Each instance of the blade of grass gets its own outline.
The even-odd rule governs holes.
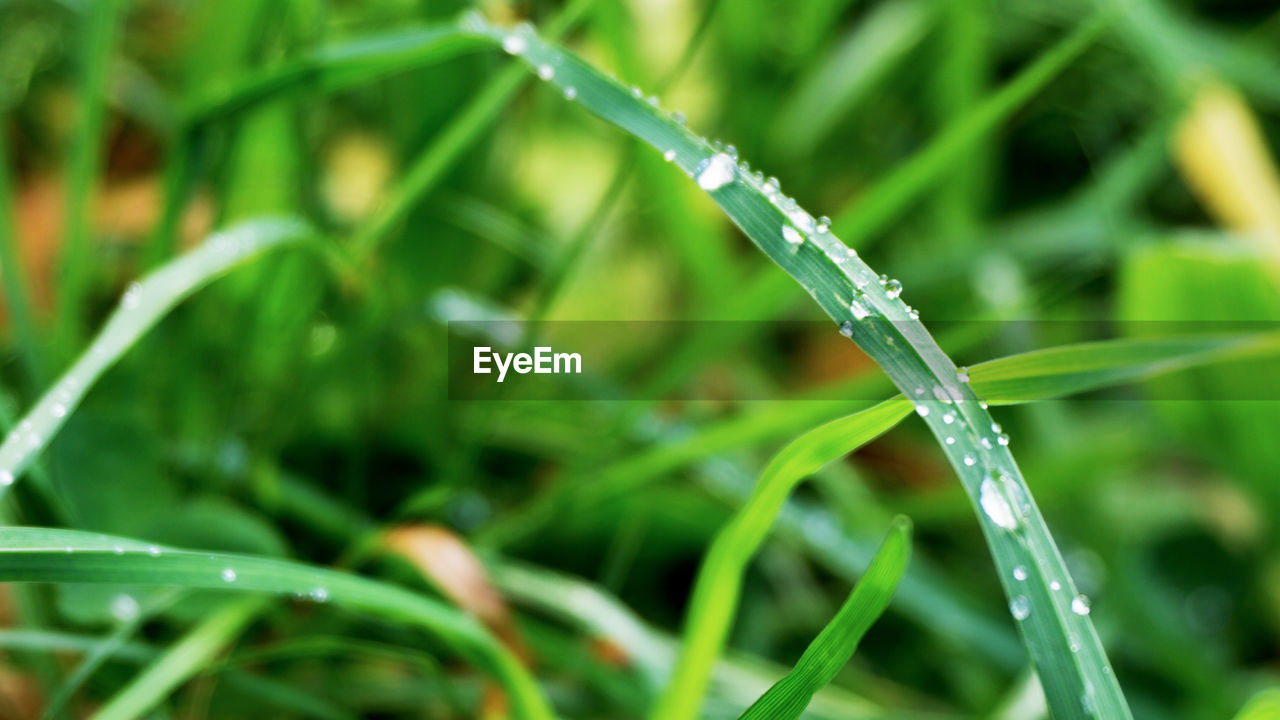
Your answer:
[[[942,131],[925,146],[860,195],[836,215],[833,232],[843,237],[848,246],[857,247],[899,217],[918,198],[936,182],[947,176],[949,170],[975,144],[1058,75],[1097,40],[1111,24],[1111,14],[1098,14],[1083,24],[1004,85]]]
[[[106,79],[117,34],[121,0],[100,0],[90,4],[87,15],[83,17],[84,40],[81,49],[77,98],[79,115],[72,140],[65,218],[66,228],[57,294],[61,352],[66,353],[77,344],[83,331],[82,318],[93,267],[89,234],[94,182],[102,163]]]
[[[263,251],[307,238],[310,232],[306,226],[297,220],[277,218],[244,222],[211,236],[198,248],[151,273],[128,289],[98,335],[76,361],[41,398],[0,446],[0,499],[10,487],[62,425],[95,380],[127,350],[174,305],[223,272]]]
[[[878,276],[827,228],[775,188],[741,169],[735,157],[692,133],[642,99],[643,91],[633,92],[604,76],[570,53],[546,43],[528,26],[509,31],[488,28],[493,39],[520,57],[563,94],[567,91],[588,110],[654,146],[702,187],[759,248],[800,283],[849,338],[856,342],[914,402],[962,481],[978,517],[1001,582],[1052,709],[1060,719],[1083,719],[1094,715],[1128,719],[1131,715],[1082,600],[995,421],[959,371],[900,297],[900,284]],[[1049,70],[1081,51],[1106,24],[1099,16],[1084,25],[1050,54]],[[659,702],[657,718],[683,720],[696,717],[701,699],[686,695],[680,703]]]
[[[147,544],[133,540],[71,530],[11,527],[0,529],[0,581],[122,583],[287,594],[328,602],[424,629],[499,681],[509,694],[518,716],[534,720],[554,717],[542,697],[535,682],[516,659],[474,619],[441,602],[407,590],[354,575],[271,558],[242,555],[187,551]],[[220,637],[224,631],[237,629],[241,611],[251,615],[257,604],[248,602],[238,611],[230,610],[193,644],[193,648],[207,648],[211,637]],[[151,688],[172,680],[169,670],[158,670],[145,683]],[[121,707],[136,708],[135,699]],[[141,697],[143,690],[131,691]]]
[[[911,524],[907,518],[899,516],[895,521],[889,533],[866,571],[835,616],[807,648],[792,670],[741,715],[739,720],[795,720],[805,711],[817,691],[831,682],[855,651],[861,639],[888,606],[907,565],[910,553]]]

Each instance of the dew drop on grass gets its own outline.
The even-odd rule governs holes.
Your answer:
[[[524,38],[514,33],[505,36],[502,41],[502,48],[508,53],[514,55],[520,55],[526,50],[527,44]]]
[[[714,191],[733,181],[736,175],[736,166],[733,158],[722,152],[714,155],[701,163],[695,179],[701,189],[708,191]]]
[[[8,470],[0,470],[0,485],[5,486],[13,485],[15,479],[13,473]]]
[[[538,66],[537,73],[539,78],[545,81],[551,80],[555,74],[554,68],[549,64],[543,63]]]
[[[672,113],[671,118],[677,125],[683,126],[686,122],[686,118],[685,113],[678,111]]]
[[[963,458],[964,465],[972,467],[976,464],[977,460],[975,456],[971,454],[966,454]]]
[[[60,418],[64,417],[67,413],[67,409],[65,405],[61,404],[55,404],[51,409],[51,415],[56,418]]]
[[[1021,621],[1025,620],[1030,615],[1031,609],[1029,600],[1024,595],[1018,595],[1011,600],[1009,605],[1011,614],[1016,620]]]
[[[1007,530],[1016,530],[1018,522],[1014,515],[1013,510],[995,479],[988,477],[981,483],[979,502],[986,516],[997,525]]]
[[[948,445],[954,445],[957,439],[953,436],[947,436],[945,439],[945,443]]]
[[[1010,441],[1010,435],[1002,433],[997,436],[997,441],[999,445],[1004,446],[1008,446]]]
[[[133,282],[127,288],[121,299],[121,306],[125,309],[132,309],[137,308],[141,301],[142,287],[138,282]]]
[[[113,617],[122,622],[127,622],[135,619],[139,616],[140,608],[138,602],[130,595],[121,593],[114,596],[110,602],[109,610]]]
[[[990,439],[986,437],[982,437],[980,442],[985,449],[992,449],[993,445]]]
[[[957,376],[960,382],[964,383],[968,383],[970,379],[969,371],[967,367],[962,366],[957,369]]]
[[[895,299],[899,297],[902,291],[901,283],[898,280],[894,279],[888,281],[885,285],[885,290],[886,294],[889,299]]]
[[[780,181],[775,177],[769,177],[764,184],[764,189],[767,194],[775,194],[780,192]]]
[[[665,161],[669,162],[673,162],[676,158],[676,154],[675,150],[667,150],[663,155]]]
[[[950,424],[954,423],[956,417],[953,412],[948,411],[942,415],[942,419],[945,424]]]
[[[636,98],[640,98],[643,96],[643,92],[640,88],[636,86],[632,86],[630,91],[632,96]]]
[[[1025,566],[1019,565],[1013,569],[1013,575],[1014,579],[1020,582],[1025,581],[1029,575]]]
[[[858,296],[856,295],[851,299],[850,310],[856,319],[861,320],[865,319],[870,316],[870,311],[865,304],[859,300]]]
[[[992,432],[998,434],[1002,432],[1002,428],[1000,424],[993,421],[990,426]]]
[[[329,597],[328,590],[322,587],[318,587],[311,590],[308,594],[311,600],[315,602],[322,603],[327,601]]]
[[[1089,614],[1091,609],[1088,598],[1082,594],[1078,594],[1072,599],[1071,606],[1072,612],[1081,616],[1085,616]]]
[[[564,97],[568,100],[573,101],[577,96],[577,91],[575,87],[570,86],[565,89],[564,93]]]
[[[229,583],[235,581],[237,576],[236,572],[230,568],[226,568],[221,571],[221,576],[222,580]]]
[[[953,402],[949,394],[940,386],[934,386],[932,393],[936,399],[944,404],[950,405]]]
[[[826,216],[822,216],[817,219],[816,231],[821,234],[825,234],[829,232],[831,224],[830,218]]]
[[[725,154],[729,155],[735,162],[738,160],[739,156],[738,152],[735,146],[730,144],[730,145],[725,146],[724,150]]]
[[[930,409],[927,405],[917,405],[915,409],[920,417],[927,417],[929,413]]]
[[[790,247],[792,252],[796,252],[805,241],[804,237],[796,229],[789,225],[783,225],[781,231],[784,238]]]
[[[113,552],[117,555],[123,555],[125,551],[122,546],[117,545],[113,547]]]
[[[852,338],[854,327],[852,321],[843,321],[839,327],[839,334],[847,338]]]
[[[1058,580],[1053,580],[1050,584],[1051,591],[1057,591],[1061,589],[1061,584]]]
[[[157,557],[161,555],[161,550],[156,546],[152,545],[147,548],[148,554],[154,557]]]

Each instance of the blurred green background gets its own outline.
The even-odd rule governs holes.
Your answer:
[[[82,349],[130,281],[223,224],[267,214],[301,214],[323,230],[331,246],[361,257],[358,273],[325,253],[285,250],[238,269],[178,308],[104,376],[9,502],[12,521],[89,529],[187,547],[282,555],[430,588],[493,620],[533,663],[568,717],[639,718],[653,694],[635,654],[583,619],[607,617],[584,594],[635,614],[660,638],[676,635],[699,557],[773,452],[802,430],[862,406],[835,398],[850,387],[887,398],[889,383],[834,332],[784,322],[822,318],[803,290],[753,248],[684,174],[488,51],[389,58],[356,82],[316,72],[249,105],[223,102],[231,90],[329,46],[405,36],[472,6],[422,0],[0,0],[0,218],[7,306],[0,332],[0,404],[5,430]],[[1280,321],[1280,189],[1272,161],[1280,140],[1280,6],[1273,2],[872,0],[505,2],[478,4],[493,22],[572,20],[567,45],[687,116],[690,127],[731,144],[814,213],[852,219],[845,237],[875,269],[900,279],[923,320],[1058,321],[988,325],[939,337],[959,364],[1090,338],[1097,327],[1125,321]],[[1254,692],[1280,683],[1280,362],[1251,361],[1073,398],[996,411],[1081,588],[1137,718],[1231,718]],[[921,423],[909,422],[817,476],[792,502],[751,570],[731,642],[736,681],[754,688],[792,663],[841,602],[894,513],[917,525],[911,577],[813,717],[1044,717],[970,504]],[[155,717],[300,717],[317,715],[293,691],[344,717],[495,718],[503,713],[479,677],[447,652],[410,650],[403,630],[331,609],[277,606],[261,615],[224,654],[168,700]],[[725,336],[676,333],[610,361],[648,377],[665,401],[619,401],[587,382],[570,402],[457,402],[447,398],[445,321],[491,317],[573,320],[742,320]],[[24,627],[77,638],[103,636],[165,591],[61,585],[16,598],[0,586],[6,639]],[[928,157],[932,141],[980,120],[985,99],[1096,11],[1110,14],[1103,37],[1027,100],[996,114],[994,128]],[[0,717],[40,717],[76,657],[12,643],[0,660]],[[163,648],[224,597],[188,592],[141,623],[134,641]],[[76,691],[65,712],[85,717],[137,672],[137,662],[113,656]],[[496,586],[459,584],[431,558],[450,551],[485,560]],[[744,696],[731,679],[718,685],[709,714],[736,717]],[[395,548],[420,572],[369,550]]]

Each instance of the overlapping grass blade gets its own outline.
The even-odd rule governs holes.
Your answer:
[[[311,230],[299,220],[286,218],[268,218],[241,223],[212,235],[198,248],[171,262],[130,286],[98,335],[76,361],[44,395],[0,445],[0,498],[62,425],[96,379],[177,303],[228,269],[268,249],[307,238]]]
[[[862,638],[887,607],[907,566],[910,553],[911,524],[905,517],[898,517],[870,565],[835,616],[807,648],[791,672],[771,688],[740,716],[740,720],[795,720],[804,712],[816,692],[830,682],[853,654]]]
[[[525,61],[542,78],[598,116],[649,143],[698,183],[770,258],[795,278],[846,334],[874,359],[916,406],[960,478],[978,515],[1001,581],[1054,714],[1061,719],[1132,716],[1081,599],[1007,446],[1007,440],[967,381],[903,301],[898,283],[879,277],[830,231],[829,224],[814,218],[727,152],[695,135],[643,97],[643,90],[631,90],[605,77],[577,57],[540,39],[529,25],[506,31],[473,19],[473,26]],[[652,715],[667,720],[682,720],[697,716],[704,680],[677,669],[674,681]],[[1102,20],[1089,22],[1049,54],[1054,58],[1075,56],[1100,31]]]
[[[328,602],[424,629],[502,684],[520,718],[543,720],[554,716],[522,664],[476,620],[437,600],[398,587],[344,573],[277,559],[242,555],[198,552],[167,548],[132,540],[72,530],[13,527],[0,529],[0,581],[120,583],[261,592],[302,597],[317,602]],[[127,701],[123,709],[136,709],[141,699],[154,695],[154,689],[175,680],[165,669],[146,679],[146,690],[130,690],[138,696]],[[212,639],[223,636],[219,628],[234,628],[236,615],[227,610],[228,617],[191,646],[191,652],[207,649]]]

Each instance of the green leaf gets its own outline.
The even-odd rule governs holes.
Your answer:
[[[435,599],[366,578],[282,560],[243,555],[187,551],[82,531],[19,527],[0,528],[0,581],[22,582],[121,583],[262,592],[303,597],[316,602],[328,602],[424,629],[494,678],[507,690],[519,717],[540,720],[553,717],[536,684],[519,662],[477,620]],[[229,609],[182,652],[199,653],[237,627],[243,616]],[[166,669],[146,681],[148,687],[174,681]],[[130,700],[125,709],[136,709],[138,701]],[[140,696],[154,693],[135,690]]]
[[[835,616],[807,648],[791,672],[771,688],[740,716],[741,720],[793,720],[801,715],[809,704],[815,693],[830,682],[853,654],[862,638],[887,607],[907,566],[910,552],[911,525],[909,519],[899,516],[894,522],[891,530],[866,571]]]
[[[1240,711],[1233,720],[1272,720],[1280,715],[1280,689],[1274,688],[1259,693],[1252,698]]]

